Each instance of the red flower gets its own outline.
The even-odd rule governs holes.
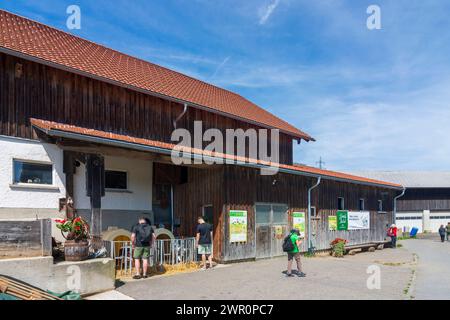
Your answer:
[[[334,239],[330,244],[332,246],[337,244],[341,242],[343,242],[345,245],[348,241],[346,239],[338,238]]]

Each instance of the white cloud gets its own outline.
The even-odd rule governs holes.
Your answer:
[[[259,18],[260,16],[259,23],[260,25],[264,25],[268,20],[278,6],[280,2],[280,0],[273,0],[269,5],[264,7],[260,8],[259,13]]]
[[[214,72],[211,76],[210,79],[216,78],[215,77],[218,73],[226,64],[230,59],[230,56],[229,56],[225,58],[217,67]]]

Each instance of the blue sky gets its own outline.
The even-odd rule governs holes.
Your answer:
[[[321,156],[327,169],[343,170],[449,170],[450,142],[450,2],[445,0],[306,0],[243,0],[87,1],[42,0],[38,1],[3,0],[0,4],[2,8],[65,30],[68,4],[80,5],[82,15],[81,30],[70,31],[75,34],[116,49],[182,72],[239,93],[313,136],[318,141],[295,146],[295,161],[314,166]],[[368,30],[366,26],[367,6],[375,4],[381,8],[382,30]]]

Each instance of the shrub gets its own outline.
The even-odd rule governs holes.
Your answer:
[[[347,239],[337,238],[330,243],[332,250],[333,256],[338,257],[343,257],[345,252],[345,244],[347,243]]]

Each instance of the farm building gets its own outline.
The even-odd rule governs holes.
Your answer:
[[[330,241],[337,237],[347,238],[352,245],[384,240],[387,225],[393,222],[393,199],[403,191],[399,184],[293,164],[293,142],[314,142],[312,137],[237,94],[165,68],[116,51],[42,24],[4,11],[0,11],[0,165],[0,219],[55,218],[77,214],[83,216],[93,224],[93,232],[99,235],[113,228],[128,230],[142,214],[147,214],[154,225],[168,230],[178,237],[194,236],[197,216],[205,215],[214,226],[214,257],[222,262],[281,256],[281,241],[287,230],[297,223],[304,223],[307,238],[303,250],[313,246],[318,250],[328,249]],[[251,158],[248,149],[243,160],[230,153],[207,154],[199,148],[191,148],[189,155],[195,159],[209,157],[234,161],[212,165],[207,163],[175,164],[170,155],[175,146],[170,137],[175,128],[183,128],[194,135],[196,121],[201,121],[204,128],[216,128],[225,135],[227,129],[259,129],[279,130],[279,147],[278,172],[273,175],[261,175],[261,169],[267,168],[267,159]],[[360,227],[338,230],[331,225],[338,210],[347,210],[364,223]],[[270,139],[265,147],[271,149]]]
[[[441,225],[446,226],[450,221],[450,172],[446,171],[368,171],[364,172],[356,172],[355,174],[376,179],[380,179],[403,185],[406,188],[404,196],[400,197],[397,202],[397,208],[396,223],[398,227],[406,230],[415,227],[421,232],[425,231],[430,232],[437,232]]]

